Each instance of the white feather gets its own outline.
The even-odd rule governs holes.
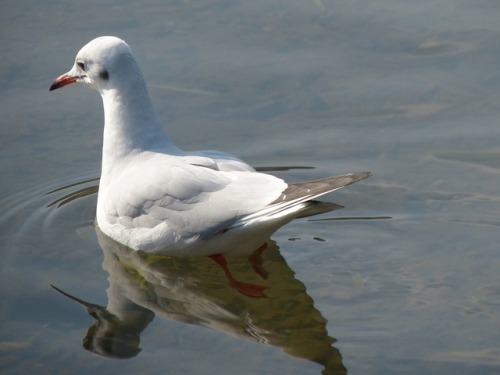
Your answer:
[[[57,79],[51,87],[52,90],[73,82],[82,82],[98,90],[102,96],[105,116],[102,169],[97,206],[97,222],[102,232],[119,242],[137,250],[179,255],[197,255],[218,253],[223,248],[231,252],[247,252],[256,249],[279,227],[299,215],[301,210],[309,206],[311,199],[367,177],[367,172],[290,185],[277,177],[257,172],[249,165],[232,155],[218,151],[203,151],[187,152],[180,149],[168,138],[152,106],[143,77],[128,45],[117,37],[100,37],[90,42],[79,51],[72,69]]]

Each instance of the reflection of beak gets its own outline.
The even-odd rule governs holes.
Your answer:
[[[65,86],[69,84],[77,82],[77,77],[73,77],[71,76],[67,73],[60,75],[55,81],[54,81],[50,87],[49,91],[53,91],[54,90]]]
[[[107,317],[107,315],[111,315],[104,307],[84,301],[78,298],[67,293],[55,286],[51,284],[50,285],[51,287],[60,293],[69,298],[77,302],[85,308],[90,315],[97,319],[98,319],[102,316]]]
[[[110,312],[104,307],[84,301],[67,293],[51,284],[52,288],[70,299],[75,301],[84,307],[87,311],[95,320],[92,326],[89,327],[87,334],[82,341],[83,347],[87,350],[101,356],[111,358],[130,358],[136,356],[140,351],[140,334],[153,319],[154,313],[137,305],[127,312],[122,320]]]

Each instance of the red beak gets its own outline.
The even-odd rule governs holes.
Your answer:
[[[53,91],[54,90],[76,82],[77,82],[77,78],[76,77],[72,77],[65,73],[60,76],[54,81],[50,87],[49,91]]]

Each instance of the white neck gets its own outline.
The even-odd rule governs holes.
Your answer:
[[[170,141],[165,132],[162,124],[155,112],[142,77],[140,73],[132,79],[122,81],[116,88],[101,91],[103,101],[105,121],[103,140],[102,174],[101,180],[105,179],[129,156],[144,151],[160,151],[168,153],[176,153],[180,150]]]

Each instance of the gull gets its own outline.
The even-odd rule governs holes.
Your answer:
[[[143,76],[128,44],[115,36],[102,36],[91,41],[80,50],[70,71],[58,77],[50,87],[50,91],[75,83],[82,83],[95,89],[102,95],[104,114],[102,168],[97,201],[96,224],[105,235],[132,249],[154,254],[178,256],[193,256],[240,255],[260,248],[277,229],[301,215],[317,203],[315,198],[369,177],[371,172],[361,172],[290,184],[277,177],[260,172],[233,155],[219,151],[185,151],[176,146],[168,136],[152,105]]]

